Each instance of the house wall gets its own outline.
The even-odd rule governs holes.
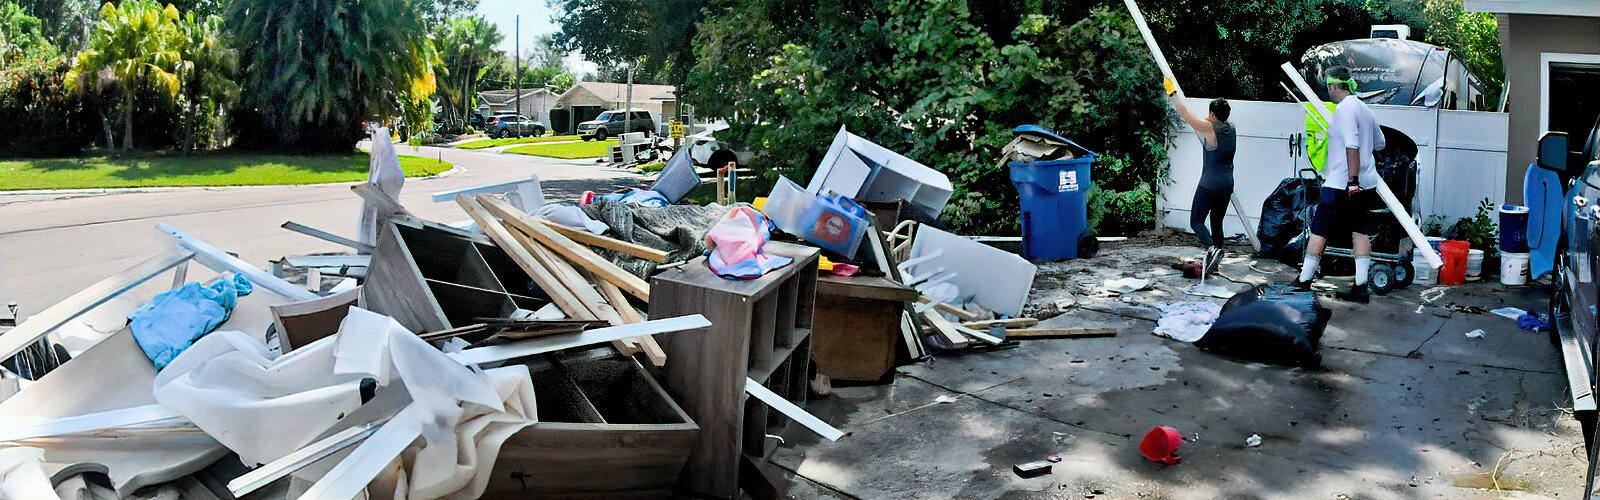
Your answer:
[[[1541,53],[1600,54],[1600,18],[1527,15],[1512,14],[1504,16],[1507,26],[1502,26],[1502,55],[1510,88],[1508,109],[1510,113],[1507,161],[1505,180],[1508,200],[1518,203],[1522,201],[1523,181],[1527,168],[1535,159],[1538,139],[1543,128],[1540,122],[1541,88]]]

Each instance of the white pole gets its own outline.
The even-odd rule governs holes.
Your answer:
[[[1182,90],[1159,46],[1156,42],[1142,14],[1134,0],[1124,0],[1129,11],[1148,48],[1156,62],[1160,71],[1165,78],[1172,81],[1177,95],[1180,99],[1185,97]],[[1244,229],[1247,237],[1255,251],[1260,251],[1261,247],[1254,230],[1246,217],[1236,194],[1230,194],[1230,201],[1234,212]],[[1219,239],[1223,238],[1223,234],[1214,236]]]
[[[1378,193],[1397,220],[1407,233],[1415,248],[1423,254],[1430,267],[1436,269],[1444,265],[1438,253],[1427,242],[1426,238],[1415,224],[1406,208],[1401,204],[1387,184],[1380,177],[1377,189]],[[1326,108],[1324,103],[1314,92],[1291,63],[1286,62],[1281,67],[1290,80],[1312,105],[1316,112],[1323,118],[1323,122],[1331,124],[1332,117]]]

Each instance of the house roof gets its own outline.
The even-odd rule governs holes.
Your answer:
[[[1485,12],[1511,14],[1551,15],[1560,16],[1587,17],[1600,17],[1600,3],[1593,0],[1466,0],[1464,4],[1465,10],[1472,12]]]
[[[599,82],[579,82],[561,96],[563,98],[580,88],[607,102],[619,103],[627,101],[628,86],[623,83]],[[633,84],[633,102],[646,102],[661,95],[672,94],[675,90],[674,86],[666,85]]]
[[[481,99],[496,105],[509,105],[516,93],[516,89],[506,89],[504,90],[497,90],[481,91],[478,93]],[[526,98],[541,93],[548,93],[548,91],[542,88],[536,88],[534,89],[524,89],[522,93],[521,97]]]

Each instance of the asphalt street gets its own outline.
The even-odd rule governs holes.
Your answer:
[[[316,252],[343,252],[347,248],[279,228],[290,220],[354,239],[362,203],[346,184],[229,188],[187,188],[14,193],[0,194],[0,303],[17,302],[23,316],[35,313],[89,285],[152,256],[168,245],[169,238],[155,229],[156,224],[166,222],[263,268],[272,258]],[[458,170],[438,178],[408,179],[400,200],[414,215],[447,223],[467,218],[453,202],[433,203],[431,193],[539,176],[551,200],[573,199],[584,190],[603,190],[641,183],[637,174],[597,164],[592,160],[563,160],[441,148],[398,146],[401,154],[438,158],[454,163]]]

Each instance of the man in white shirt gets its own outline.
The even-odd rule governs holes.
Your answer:
[[[1369,234],[1382,214],[1374,214],[1372,210],[1383,207],[1377,191],[1380,181],[1373,152],[1385,148],[1385,141],[1372,110],[1354,94],[1357,86],[1346,67],[1332,67],[1324,73],[1330,97],[1338,103],[1330,125],[1324,178],[1315,215],[1311,225],[1312,235],[1307,245],[1301,273],[1293,286],[1308,291],[1318,269],[1329,236],[1348,232],[1352,239],[1352,249],[1355,256],[1355,283],[1349,291],[1335,294],[1336,299],[1365,303],[1369,300],[1367,282],[1371,266],[1371,244]]]

